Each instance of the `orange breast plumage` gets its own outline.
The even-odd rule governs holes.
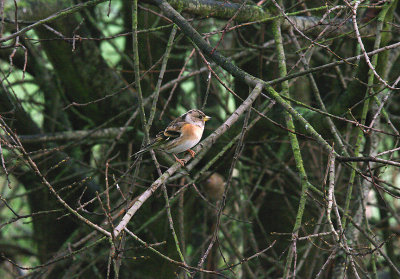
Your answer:
[[[173,140],[165,146],[164,150],[168,152],[169,153],[180,153],[185,151],[195,146],[200,140],[202,136],[204,128],[196,125],[190,124],[185,124],[181,129],[181,136]]]

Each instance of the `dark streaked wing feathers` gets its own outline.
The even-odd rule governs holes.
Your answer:
[[[138,152],[133,155],[137,156],[141,154],[150,149],[155,148],[162,146],[166,143],[175,139],[181,136],[181,129],[184,124],[186,124],[185,119],[187,114],[195,112],[199,114],[205,116],[203,115],[205,114],[200,111],[196,110],[191,110],[175,119],[167,126],[165,130],[158,133],[155,139],[151,141],[148,145]]]

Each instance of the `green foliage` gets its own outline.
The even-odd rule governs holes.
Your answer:
[[[349,19],[353,13],[352,7],[344,3],[278,1],[280,9],[272,2],[167,1],[184,17],[174,16],[174,10],[161,0],[138,2],[138,43],[132,35],[132,0],[101,1],[26,1],[18,1],[18,30],[53,14],[57,16],[15,38],[3,39],[16,33],[14,1],[5,1],[0,54],[1,86],[0,99],[0,248],[3,257],[0,266],[0,278],[161,278],[248,278],[275,278],[288,277],[311,278],[347,278],[360,277],[377,278],[380,273],[390,273],[391,278],[399,278],[399,242],[392,235],[399,225],[400,178],[398,168],[399,95],[373,75]],[[391,86],[399,76],[398,0],[357,7],[358,25],[366,52],[378,49],[375,57],[369,56],[379,76]],[[193,108],[201,109],[213,118],[206,123],[203,139],[214,137],[211,144],[197,144],[195,159],[184,153],[176,155],[189,161],[183,168],[170,155],[159,150],[149,153],[136,157],[131,155],[140,150],[147,134],[152,138],[176,117]],[[256,100],[251,99],[256,83],[265,86]],[[111,234],[121,224],[128,229],[115,237]],[[156,112],[151,126],[144,126],[152,112]],[[173,23],[178,25],[176,36],[171,36]],[[134,46],[138,46],[138,61],[134,57]],[[242,107],[251,103],[250,114]],[[136,78],[140,77],[141,97]]]

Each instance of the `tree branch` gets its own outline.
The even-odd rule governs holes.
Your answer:
[[[199,144],[197,146],[194,150],[197,153],[203,149],[208,147],[212,145],[220,136],[232,126],[239,118],[252,104],[260,94],[263,88],[262,84],[258,83],[253,90],[246,100],[239,106],[225,122],[208,137]],[[146,200],[170,177],[182,166],[178,162],[173,165],[166,171],[155,181],[152,184],[146,191],[142,193],[136,201],[127,212],[124,216],[120,222],[115,228],[114,232],[114,236],[117,237],[121,231],[125,229],[128,223],[133,216]],[[191,156],[187,155],[184,159],[186,161],[190,160]]]

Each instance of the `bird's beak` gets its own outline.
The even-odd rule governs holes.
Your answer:
[[[205,116],[204,118],[204,122],[206,122],[212,118],[208,116]]]

